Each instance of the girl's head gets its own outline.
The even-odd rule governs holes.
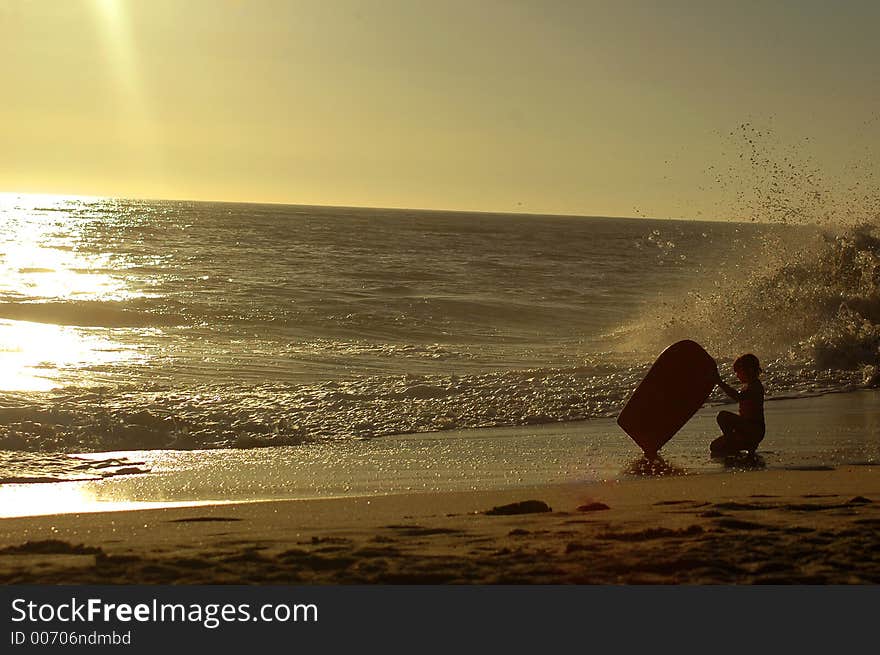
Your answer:
[[[762,370],[760,366],[758,358],[754,355],[750,353],[743,355],[736,359],[733,365],[734,371],[742,383],[747,383],[758,378]]]

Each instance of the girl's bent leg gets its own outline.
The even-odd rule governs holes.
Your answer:
[[[753,454],[757,448],[758,443],[764,435],[757,433],[755,426],[738,415],[728,411],[722,411],[717,416],[718,424],[724,434],[710,444],[710,452],[714,455],[734,454],[741,451],[746,450]]]
[[[729,453],[730,451],[729,439],[725,434],[713,440],[710,444],[710,453],[715,456],[721,456]]]
[[[732,437],[737,430],[737,425],[740,419],[738,415],[728,411],[721,411],[717,416],[716,420],[718,424],[725,436]]]

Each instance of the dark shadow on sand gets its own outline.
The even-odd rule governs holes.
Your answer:
[[[760,454],[755,454],[744,452],[719,456],[715,456],[711,459],[721,462],[726,469],[741,470],[761,470],[766,468],[766,462]]]

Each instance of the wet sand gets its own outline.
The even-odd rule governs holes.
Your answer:
[[[876,465],[802,470],[769,470],[652,478],[614,482],[557,485],[482,492],[427,493],[376,497],[279,501],[212,506],[3,519],[0,523],[0,583],[421,584],[425,583],[548,584],[762,584],[880,584],[880,480]],[[486,510],[528,500],[543,501],[552,511],[486,514]],[[513,509],[541,510],[539,503]]]

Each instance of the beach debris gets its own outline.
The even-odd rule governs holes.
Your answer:
[[[483,513],[487,515],[510,515],[536,513],[552,512],[552,508],[548,506],[545,502],[538,500],[528,500],[495,507]]]
[[[608,505],[600,502],[591,502],[578,507],[577,510],[581,512],[591,512],[596,511],[609,510],[610,508]]]

